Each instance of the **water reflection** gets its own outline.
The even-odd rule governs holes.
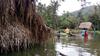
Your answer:
[[[67,45],[60,43],[57,42],[55,46],[57,48],[55,49],[57,52],[57,56],[63,55],[64,56],[95,56],[93,54],[88,52],[88,50],[87,52],[88,48],[86,49],[87,48],[78,47],[78,45],[73,43],[70,43],[70,45],[67,44]]]
[[[56,56],[100,56],[99,52],[100,54],[100,46],[99,42],[100,42],[99,38],[98,38],[94,40],[88,40],[88,42],[86,43],[83,42],[85,41],[81,39],[77,39],[69,40],[68,37],[64,36],[62,37],[61,37],[59,41],[56,41],[55,48],[56,52]]]

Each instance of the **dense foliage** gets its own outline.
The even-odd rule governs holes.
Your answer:
[[[93,24],[96,29],[96,30],[100,30],[100,5],[96,6],[95,6],[94,10],[95,8],[95,10],[94,14],[90,15],[89,17],[89,21],[93,23]]]
[[[47,6],[44,4],[39,3],[37,7],[38,11],[37,9],[38,14],[42,15],[43,18],[44,16],[45,22],[47,25],[48,26],[55,29],[56,27],[56,29],[67,28],[65,27],[71,28],[75,28],[77,25],[76,26],[78,19],[75,18],[77,17],[75,17],[69,13],[65,13],[61,16],[57,15],[57,12],[58,8],[60,5],[58,1],[54,1],[50,3],[51,4]]]
[[[79,20],[68,12],[66,13],[64,13],[61,17],[60,15],[59,22],[58,28],[59,26],[61,29],[68,28],[74,29],[78,26],[78,22]]]
[[[37,13],[38,11],[38,14],[42,15],[43,18],[44,16],[45,22],[48,26],[52,28],[56,27],[58,29],[66,28],[66,27],[71,28],[75,29],[73,28],[78,28],[80,22],[88,22],[88,21],[92,22],[96,29],[96,30],[100,30],[100,5],[98,5],[91,9],[95,11],[91,12],[91,15],[89,12],[88,14],[89,10],[86,15],[83,11],[85,8],[85,7],[80,10],[77,16],[75,15],[72,14],[74,13],[64,12],[61,16],[57,15],[56,11],[57,11],[58,7],[61,5],[59,3],[55,3],[58,1],[54,2],[51,2],[47,7],[44,3],[44,5],[40,3],[38,4],[37,9],[38,7]],[[56,4],[56,7],[53,5]],[[53,10],[55,7],[56,10]]]

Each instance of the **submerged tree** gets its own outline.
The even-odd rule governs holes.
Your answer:
[[[41,16],[36,13],[36,3],[35,5],[36,1],[34,0],[0,0],[0,47],[1,53],[5,51],[6,52],[10,50],[12,51],[16,49],[16,47],[18,51],[21,48],[25,48],[25,49],[30,46],[30,44],[38,43],[39,44],[44,43],[44,41],[46,41],[50,35],[50,28],[45,25],[43,21]]]

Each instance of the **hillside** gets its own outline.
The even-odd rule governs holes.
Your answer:
[[[94,12],[94,7],[96,6],[89,6],[82,9],[82,15],[88,15],[86,16],[93,14]],[[76,11],[75,11],[71,13],[72,15],[77,16],[80,11],[80,10]]]

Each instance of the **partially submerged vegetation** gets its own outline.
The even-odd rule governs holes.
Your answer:
[[[1,54],[1,56],[37,56],[35,55],[44,56],[56,56],[55,48],[54,44],[55,46],[54,38],[49,38],[48,43],[47,41],[46,45],[42,45],[36,44],[32,47],[25,50],[22,50],[18,52],[14,52],[5,54]]]
[[[26,49],[32,45],[37,44],[41,44],[45,43],[50,36],[50,30],[51,32],[50,28],[45,25],[43,21],[41,16],[39,16],[36,12],[36,8],[35,10],[36,4],[35,6],[36,1],[34,0],[0,0],[0,51],[1,51],[0,53],[4,53],[4,52],[6,53],[12,51],[19,51],[21,49]]]

